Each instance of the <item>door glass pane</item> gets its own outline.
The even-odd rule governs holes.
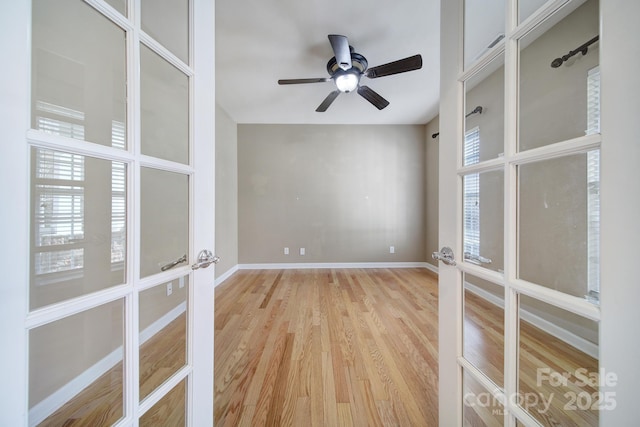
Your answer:
[[[187,403],[187,378],[181,381],[168,393],[147,411],[140,419],[140,426],[142,427],[173,426],[177,427],[186,425]]]
[[[30,284],[30,305],[32,309],[59,302],[117,285],[125,283],[126,260],[126,164],[48,149],[32,148],[32,201],[31,224],[32,232]]]
[[[480,72],[465,82],[465,140],[463,154],[463,165],[469,165],[496,158],[502,155],[504,151],[504,55],[502,55]]]
[[[117,300],[33,329],[29,333],[29,425],[50,425],[54,426],[71,425],[111,425],[123,417],[124,300]]]
[[[186,364],[187,350],[186,334],[187,330],[187,312],[188,276],[184,276],[169,282],[164,283],[141,292],[139,297],[140,379],[140,399],[143,399]]]
[[[467,372],[463,371],[463,426],[468,427],[496,427],[504,425],[504,407],[498,400]]]
[[[591,40],[599,34],[598,0],[589,0],[567,15],[570,9],[564,8],[554,16],[564,17],[560,22],[556,19],[549,24],[531,32],[519,42],[520,51],[519,106],[519,149],[523,151],[582,136],[594,132],[589,130],[588,116],[593,100],[589,100],[589,71],[599,64],[599,43],[595,42],[589,46],[585,54],[580,52],[563,62],[564,56]]]
[[[143,154],[186,164],[189,162],[189,80],[187,76],[168,62],[145,46],[141,44],[141,150]]]
[[[32,88],[31,127],[43,132],[119,148],[126,148],[126,83],[125,32],[84,2],[75,0],[35,0],[33,4],[32,61]],[[83,37],[78,34],[91,34],[91,37]]]
[[[463,226],[464,260],[491,270],[502,272],[504,268],[503,257],[503,231],[504,177],[502,171],[492,171],[465,175],[463,179]]]
[[[106,2],[123,15],[127,16],[126,10],[127,8],[127,0],[105,0]]]
[[[574,425],[585,426],[598,426],[598,408],[610,408],[616,403],[611,396],[605,397],[599,390],[600,381],[606,381],[611,387],[618,378],[612,373],[607,374],[599,372],[598,351],[598,340],[599,332],[598,323],[591,320],[524,295],[520,295],[519,310],[519,330],[518,403],[544,426]]]
[[[465,290],[464,295],[464,314],[463,355],[466,359],[480,370],[499,387],[503,387],[504,381],[504,288],[500,286],[466,273],[464,279]]]
[[[161,272],[163,267],[168,268],[172,264],[180,260],[175,266],[184,266],[188,259],[189,227],[189,179],[187,175],[142,167],[141,172],[141,216],[140,233],[141,237],[140,270],[140,276],[144,277]]]
[[[506,2],[503,0],[465,0],[464,5],[464,67],[465,69],[472,64],[484,54],[496,46],[505,37],[505,14]]]
[[[596,301],[599,293],[599,151],[593,151],[519,166],[518,170],[520,199],[519,206],[519,255],[518,276],[522,279],[575,296],[584,297]]]
[[[521,23],[524,21],[543,5],[548,1],[546,0],[518,0],[518,22]]]
[[[160,43],[185,63],[189,63],[189,0],[141,0],[141,24],[144,31]]]

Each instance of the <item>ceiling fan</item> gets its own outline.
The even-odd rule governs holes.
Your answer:
[[[334,54],[327,64],[327,70],[330,76],[325,78],[287,79],[278,80],[278,84],[283,85],[327,82],[333,80],[336,86],[336,90],[332,91],[317,108],[316,112],[325,112],[340,93],[347,93],[355,90],[364,98],[380,110],[388,106],[389,102],[376,92],[367,86],[360,85],[361,78],[364,76],[372,79],[420,69],[422,65],[422,58],[420,54],[409,57],[368,69],[368,62],[364,56],[354,51],[353,47],[349,45],[347,37],[342,35],[328,35]]]

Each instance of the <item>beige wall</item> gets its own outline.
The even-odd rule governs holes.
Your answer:
[[[422,262],[425,258],[425,226],[424,221],[425,197],[425,126],[264,125],[238,125],[239,263],[316,262]],[[283,247],[289,247],[290,255],[283,255]],[[298,255],[301,247],[306,249],[306,256]],[[389,254],[389,246],[395,246],[395,254]]]
[[[189,179],[187,175],[150,168],[141,168],[140,183],[141,222],[140,227],[140,274],[142,278],[161,272],[162,267],[177,260],[187,253],[187,259],[194,258],[189,256]],[[179,266],[187,265],[183,263]]]
[[[215,245],[216,255],[220,257],[220,261],[216,266],[215,274],[217,278],[238,264],[238,169],[237,146],[237,125],[221,107],[216,106],[216,153],[215,174],[216,178]]]
[[[187,292],[189,288],[189,276],[187,275],[142,291],[139,295],[139,331],[142,332],[154,323],[182,304],[187,302]],[[172,290],[171,295],[167,295],[167,288],[170,283]],[[183,288],[179,287],[182,282]]]
[[[586,294],[587,272],[587,181],[586,155],[577,155],[543,163],[524,166],[521,171],[520,226],[520,277],[568,293],[579,296]],[[557,69],[551,68],[549,64],[552,59],[566,53],[598,34],[598,2],[590,0],[529,46],[523,51],[521,62],[527,74],[523,78],[522,91],[523,103],[520,127],[520,143],[532,148],[574,137],[583,136],[587,127],[587,71],[598,64],[599,51],[596,44],[589,48],[589,53],[585,56],[579,54]]]

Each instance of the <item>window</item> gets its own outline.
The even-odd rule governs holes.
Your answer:
[[[476,257],[480,257],[480,222],[479,199],[479,173],[464,175],[463,185],[464,215],[463,223],[464,233],[464,252],[465,258]],[[469,165],[474,164],[479,162],[480,154],[480,147],[479,128],[476,127],[466,132],[465,136],[464,151],[464,164]]]
[[[593,302],[599,302],[600,282],[600,270],[599,266],[600,254],[600,200],[599,196],[600,186],[600,150],[594,150],[587,153],[587,260],[587,286],[588,292],[587,299]],[[587,84],[587,127],[586,134],[600,133],[600,75],[599,66],[588,71]]]
[[[39,148],[34,150],[35,185],[34,216],[34,247],[37,248],[34,255],[34,273],[38,276],[77,270],[84,268],[85,186],[85,157],[80,155]],[[111,162],[111,260],[112,270],[124,268],[126,249],[126,164],[117,162]],[[44,132],[70,138],[84,139],[84,113],[38,100],[36,108],[40,113],[36,119],[36,128]],[[112,121],[112,147],[125,149],[125,124],[118,121]],[[52,280],[43,280],[40,284],[52,283]]]
[[[112,191],[111,246],[111,256],[112,268],[121,268],[120,265],[116,266],[113,264],[123,264],[125,260],[126,248],[126,168],[124,163],[112,162]],[[112,147],[125,149],[125,126],[123,122],[112,121]]]
[[[35,263],[35,275],[79,269],[83,267],[84,248],[76,244],[84,239],[84,156],[43,149],[35,149],[35,211],[34,221],[35,245],[37,249]]]

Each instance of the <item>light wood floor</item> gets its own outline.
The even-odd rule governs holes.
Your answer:
[[[300,425],[359,426],[438,426],[438,345],[437,278],[427,270],[421,269],[282,270],[240,271],[216,290],[215,402],[215,426],[296,426]],[[581,386],[575,375],[568,378],[568,387],[552,387],[547,381],[537,385],[537,368],[548,368],[558,373],[573,373],[582,368],[597,373],[597,360],[523,321],[520,326],[520,394],[528,398],[553,396],[550,407],[544,413],[541,401],[528,409],[544,426],[598,426],[597,410],[565,410],[568,399],[564,392],[597,394],[597,387]],[[466,293],[465,341],[469,359],[499,385],[503,383],[503,310],[472,294]],[[465,426],[500,426],[503,420],[500,406],[464,408]],[[478,384],[466,379],[464,392],[485,393]]]
[[[338,269],[334,270],[280,270],[240,271],[216,289],[214,418],[216,426],[350,426],[436,426],[438,422],[438,309],[437,278],[426,269]],[[545,426],[575,426],[598,425],[597,411],[564,411],[563,389],[536,386],[535,370],[541,366],[562,373],[584,368],[597,373],[597,361],[530,325],[521,323],[520,392],[554,394],[553,404],[545,414],[532,413]],[[122,415],[122,367],[120,363],[42,423],[49,426],[111,425]],[[469,359],[498,383],[502,383],[503,311],[480,298],[467,294],[466,340],[469,344]],[[175,372],[184,360],[184,315],[144,344],[141,353],[141,393],[154,388],[165,379],[153,374],[161,371]],[[184,383],[141,419],[141,425],[158,426],[184,425]],[[464,421],[467,426],[502,426],[499,408],[465,408]],[[576,377],[570,377],[568,391],[597,393],[597,387],[578,387]],[[465,391],[484,392],[476,383],[465,381]]]
[[[123,384],[122,361],[104,374],[42,422],[38,426],[110,426],[123,417]],[[185,364],[186,315],[182,314],[142,345],[140,349],[140,396],[146,396]],[[169,398],[162,399],[141,418],[140,426],[154,426],[163,425],[154,422],[161,413],[164,421],[171,420],[167,426],[184,425],[184,386],[182,383],[171,392]]]
[[[600,403],[598,396],[598,385],[587,384],[585,377],[598,373],[598,361],[557,338],[526,322],[521,321],[520,328],[518,371],[519,379],[519,395],[515,397],[543,426],[598,426],[598,412],[594,404]],[[504,311],[484,299],[466,290],[465,295],[465,320],[464,349],[465,357],[501,387],[504,381],[503,369],[504,359]],[[495,423],[496,417],[489,414],[495,407],[479,415],[473,411],[465,411],[468,425],[503,425]],[[566,385],[547,379],[552,371],[555,379],[564,374]],[[477,418],[482,418],[485,422],[476,424]],[[575,375],[583,372],[581,378]],[[483,393],[476,389],[474,393]],[[538,369],[542,370],[539,377]],[[482,408],[476,408],[480,413]]]
[[[351,426],[369,425],[434,426],[438,421],[437,376],[437,286],[435,277],[425,269],[377,270],[309,270],[241,271],[216,290],[215,403],[215,426]]]

